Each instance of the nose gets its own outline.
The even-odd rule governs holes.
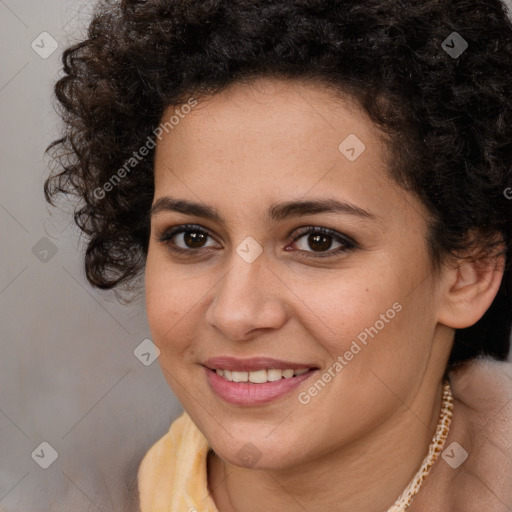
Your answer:
[[[278,329],[284,325],[288,315],[284,298],[285,286],[266,262],[264,253],[251,263],[245,261],[234,252],[229,269],[214,289],[213,299],[209,305],[206,314],[207,323],[220,331],[225,337],[235,341],[247,341],[267,330]]]

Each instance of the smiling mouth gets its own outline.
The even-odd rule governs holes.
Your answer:
[[[305,374],[312,368],[291,369],[280,370],[282,369],[268,368],[270,369],[264,369],[252,371],[239,371],[224,369],[215,369],[216,374],[229,382],[263,384],[263,383],[279,381],[283,379],[288,379]]]
[[[263,405],[286,396],[308,379],[312,378],[319,370],[318,366],[304,362],[288,361],[267,357],[239,358],[225,355],[209,358],[202,363],[210,388],[215,394],[226,402],[239,406],[254,406]]]

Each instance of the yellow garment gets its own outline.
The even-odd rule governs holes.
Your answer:
[[[183,413],[178,419],[173,422],[168,432],[160,440],[155,443],[145,455],[139,467],[138,476],[141,512],[219,512],[208,492],[207,477],[207,455],[210,448],[206,439],[198,429],[187,414]]]

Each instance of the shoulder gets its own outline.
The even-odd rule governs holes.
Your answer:
[[[481,357],[466,362],[459,366],[449,372],[450,379],[454,395],[459,395],[461,399],[466,399],[472,401],[475,399],[479,400],[486,396],[493,401],[509,400],[512,399],[512,363],[507,361],[499,361],[486,357]]]
[[[209,447],[206,440],[187,414],[183,413],[180,417],[173,422],[167,433],[158,440],[146,453],[140,463],[137,476],[141,511],[168,510],[170,505],[188,488],[194,489],[202,486],[204,482],[195,481],[205,472],[205,461]]]
[[[137,478],[138,482],[139,494],[143,502],[147,496],[154,494],[154,490],[160,487],[160,481],[165,479],[172,475],[175,466],[174,461],[182,439],[185,419],[185,415],[182,415],[172,423],[167,433],[154,443],[146,453],[143,458],[139,466]]]
[[[462,466],[457,479],[461,487],[466,489],[466,496],[474,495],[473,504],[481,502],[486,510],[512,511],[512,363],[499,361],[488,358],[478,358],[452,372],[451,379],[454,398],[454,417],[457,413],[464,424],[459,424],[460,430],[453,432],[463,438],[466,433],[468,458]]]
[[[454,404],[452,421],[444,450],[434,465],[412,506],[410,511],[449,512],[475,512],[483,510],[490,512],[512,512],[512,363],[498,361],[487,358],[477,358],[463,364],[449,372]]]
[[[512,363],[493,360],[489,358],[479,358],[470,361],[453,370],[449,373],[454,399],[454,414],[463,420],[470,437],[471,444],[476,445],[485,439],[502,442],[504,448],[508,446],[509,451],[512,447]],[[512,453],[509,454],[512,466]]]

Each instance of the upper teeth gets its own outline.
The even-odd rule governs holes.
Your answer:
[[[290,369],[281,370],[279,369],[265,369],[254,371],[236,371],[216,369],[216,374],[229,381],[240,382],[262,383],[280,380],[282,378],[286,379],[295,376],[301,375],[307,372],[310,368],[305,368],[296,370]]]

